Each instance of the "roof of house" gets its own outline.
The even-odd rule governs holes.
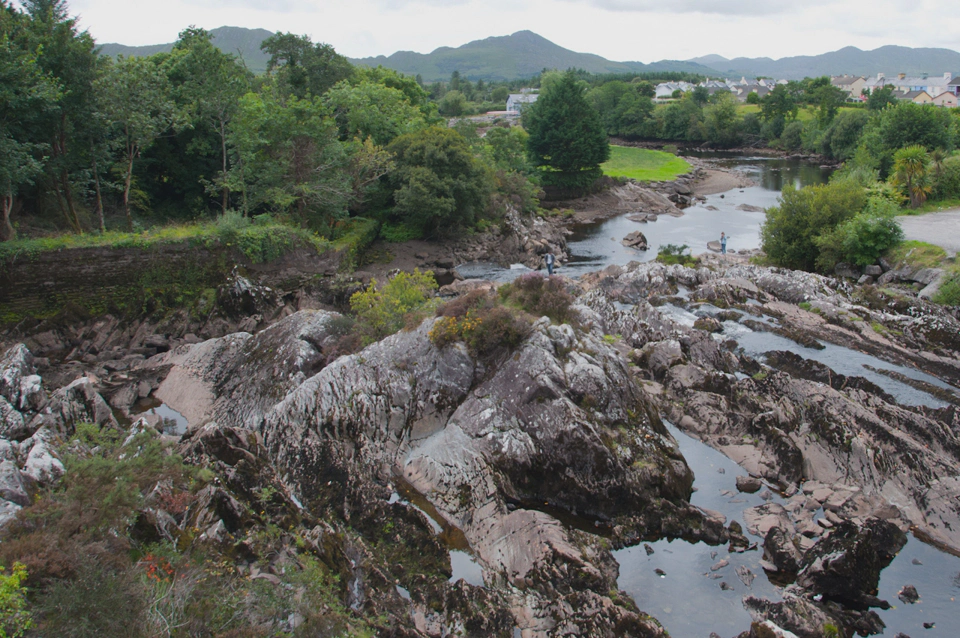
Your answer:
[[[509,94],[508,101],[512,101],[514,103],[532,103],[538,100],[539,94]]]
[[[938,100],[942,98],[944,98],[944,96],[949,96],[948,99],[952,97],[955,101],[957,97],[954,93],[953,93],[949,91],[945,91],[941,93],[940,93],[932,98],[934,100]]]
[[[956,74],[958,75],[954,75],[952,79],[947,83],[947,86],[960,86],[960,74]]]
[[[853,84],[858,81],[865,81],[865,78],[861,76],[849,76],[845,75],[832,78],[832,83],[836,86],[849,86]]]
[[[917,91],[910,91],[898,96],[901,100],[913,100],[918,97],[922,95],[927,95],[928,99],[930,96],[926,91],[922,90]]]

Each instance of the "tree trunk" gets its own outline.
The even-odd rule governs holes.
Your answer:
[[[129,195],[132,179],[132,171],[135,153],[133,149],[128,151],[128,164],[124,184],[123,201],[127,222],[127,226],[128,232],[133,233],[134,231],[132,217],[129,202]]]
[[[72,196],[72,190],[69,181],[69,177],[67,171],[63,169],[60,176],[60,180],[70,217],[71,224],[76,232],[82,234],[83,230]]]
[[[94,174],[94,181],[96,197],[96,208],[98,217],[99,227],[101,234],[105,233],[105,224],[100,182],[96,158],[94,156],[92,166]]]
[[[16,239],[16,232],[12,225],[10,218],[13,205],[13,195],[7,192],[2,199],[2,224],[0,224],[0,241],[8,241]]]
[[[229,202],[229,191],[227,183],[227,153],[225,127],[225,122],[221,118],[220,123],[221,151],[222,151],[222,170],[221,177],[223,181],[222,190],[222,212],[225,213]]]

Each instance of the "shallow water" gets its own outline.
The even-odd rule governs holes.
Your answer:
[[[680,540],[649,543],[654,553],[649,556],[642,544],[613,553],[620,564],[619,586],[633,597],[640,609],[655,616],[673,636],[706,638],[712,631],[725,638],[735,636],[749,628],[751,618],[742,605],[743,596],[754,595],[776,601],[781,599],[781,589],[770,583],[758,562],[762,555],[762,539],[745,531],[747,537],[758,544],[758,550],[728,554],[725,546],[714,547],[701,543],[690,543]],[[891,610],[875,610],[887,625],[884,635],[895,636],[899,631],[911,636],[960,637],[960,560],[910,536],[906,546],[881,575],[879,597],[892,603]],[[735,484],[736,476],[748,474],[727,457],[667,423],[667,428],[677,441],[681,452],[695,475],[695,491],[691,503],[723,513],[729,519],[743,523],[742,510],[765,503],[759,495],[738,493]],[[896,594],[908,583],[917,587],[922,600],[914,605],[902,604]],[[736,575],[735,568],[744,565],[757,577],[749,588]],[[713,573],[709,569],[723,558],[731,563]],[[923,629],[923,622],[935,622],[935,629]],[[733,590],[724,591],[719,587],[725,581]],[[783,503],[782,499],[774,493],[772,501]],[[711,573],[721,575],[720,579],[710,578]]]
[[[152,404],[146,409],[134,415],[134,419],[140,418],[149,415],[155,415],[160,417],[164,434],[176,435],[180,435],[184,434],[189,426],[188,420],[179,412],[164,403]]]

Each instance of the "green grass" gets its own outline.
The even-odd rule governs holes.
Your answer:
[[[949,199],[945,200],[929,200],[919,207],[915,209],[908,208],[904,208],[900,214],[905,215],[922,215],[930,213],[960,208],[960,199]]]
[[[239,226],[229,228],[215,222],[175,225],[154,228],[138,233],[115,232],[79,234],[65,234],[52,237],[24,239],[0,243],[0,262],[12,259],[29,258],[40,253],[70,249],[107,247],[120,249],[125,248],[148,248],[159,245],[181,243],[209,246],[220,244],[236,247],[255,263],[270,261],[296,245],[312,245],[320,254],[330,246],[326,240],[306,230],[277,223],[258,224],[246,221]]]
[[[946,251],[938,246],[920,241],[910,240],[902,243],[896,247],[889,250],[885,255],[888,260],[895,264],[905,263],[915,268],[931,268],[940,266],[947,256]]]
[[[611,146],[611,159],[601,165],[604,174],[613,177],[621,177],[630,178],[640,181],[666,181],[675,179],[676,177],[689,171],[691,167],[685,160],[670,153],[659,151],[629,147]]]

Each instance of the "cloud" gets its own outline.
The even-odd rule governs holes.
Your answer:
[[[801,9],[808,10],[812,5],[826,4],[828,0],[809,0],[803,3],[786,2],[775,0],[674,0],[666,2],[659,0],[565,0],[569,2],[586,3],[605,10],[619,12],[680,13],[696,13],[754,17],[752,16],[771,15],[796,12]]]
[[[271,0],[267,2],[260,0],[192,0],[191,4],[199,7],[219,9],[249,9],[274,13],[314,12],[320,9],[319,3],[315,0]]]

